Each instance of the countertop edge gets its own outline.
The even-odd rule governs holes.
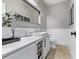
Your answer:
[[[42,36],[41,38],[35,41],[23,46],[16,49],[7,53],[3,55],[2,54],[2,58],[4,58],[10,55],[14,54],[14,53],[19,51],[26,47],[27,47],[32,44],[36,42],[37,42],[37,41],[42,39]]]

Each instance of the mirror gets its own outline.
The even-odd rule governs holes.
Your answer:
[[[70,17],[69,25],[73,25],[74,23],[74,3],[73,3],[69,13]]]
[[[13,26],[12,23],[14,22],[15,23],[15,27],[19,27],[17,28],[21,27],[19,28],[33,27],[37,27],[38,26],[39,27],[41,23],[39,25],[39,21],[40,17],[39,19],[40,13],[40,11],[35,7],[28,2],[26,3],[22,0],[3,0],[3,5],[2,9],[3,7],[2,21],[3,22],[2,25],[4,27],[9,27]]]

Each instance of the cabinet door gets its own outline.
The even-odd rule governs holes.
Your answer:
[[[50,47],[50,40],[49,36],[47,37],[46,38],[46,47],[47,49],[46,50],[48,54]]]
[[[18,51],[15,53],[5,58],[2,59],[37,59],[37,45],[35,44],[33,44],[29,46],[22,49],[23,50]]]
[[[50,47],[50,41],[49,36],[47,37],[45,37],[43,43],[44,41],[43,45],[44,43],[43,50],[43,59],[45,59],[46,56],[49,51]]]

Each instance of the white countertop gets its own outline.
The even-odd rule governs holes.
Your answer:
[[[19,50],[27,46],[32,43],[37,41],[42,38],[44,37],[36,36],[32,36],[30,37],[25,37],[21,38],[21,40],[10,44],[4,45],[2,47],[2,56],[3,58],[13,53],[14,53]]]

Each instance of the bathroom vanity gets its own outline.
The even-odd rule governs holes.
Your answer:
[[[21,38],[21,40],[10,44],[4,45],[3,45],[2,49],[3,47],[2,51],[2,55],[3,59],[45,59],[45,58],[49,51],[50,47],[50,42],[49,35],[45,35],[43,36],[37,36],[25,37]]]

